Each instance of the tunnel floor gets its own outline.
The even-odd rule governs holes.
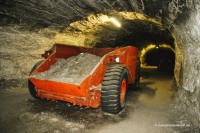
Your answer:
[[[88,133],[98,132],[101,133],[122,133],[120,132],[129,133],[135,132],[148,133],[167,133],[184,131],[185,132],[189,130],[189,125],[181,125],[173,127],[169,125],[180,123],[175,120],[176,116],[170,112],[170,107],[173,101],[173,92],[172,87],[173,75],[171,75],[157,71],[155,68],[142,68],[141,86],[141,90],[130,89],[128,94],[126,108],[121,112],[117,115],[113,115],[102,112],[100,108],[96,109],[89,109],[82,107],[73,106],[69,103],[61,102],[56,101],[56,102],[44,100],[38,100],[34,99],[30,96],[27,87],[14,87],[2,88],[0,91],[0,133],[10,133],[14,132],[19,133],[31,133],[35,132],[42,133],[66,133],[81,133],[79,132]]]

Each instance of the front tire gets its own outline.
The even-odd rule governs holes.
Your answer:
[[[101,106],[102,110],[109,113],[116,114],[120,112],[125,106],[126,102],[126,96],[128,85],[128,71],[126,67],[120,64],[114,64],[108,68],[105,74],[103,81],[101,95]]]
[[[28,79],[28,84],[29,92],[33,98],[39,99],[39,97],[37,97],[37,93],[35,89],[35,85],[29,80]],[[42,60],[38,62],[33,66],[33,67],[30,72],[29,75],[30,76],[35,69],[44,61]]]

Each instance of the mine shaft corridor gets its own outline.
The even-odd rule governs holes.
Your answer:
[[[130,89],[128,93],[127,102],[125,109],[117,115],[113,115],[105,113],[99,108],[97,109],[89,109],[82,107],[73,106],[68,103],[33,99],[30,95],[27,88],[18,86],[18,87],[7,86],[6,88],[0,90],[0,106],[1,110],[0,115],[0,124],[1,122],[0,131],[3,132],[13,132],[28,133],[36,132],[40,133],[45,132],[57,132],[55,133],[70,132],[77,133],[81,132],[86,133],[90,132],[109,133],[123,132],[130,133],[134,132],[153,133],[169,133],[175,131],[182,131],[186,130],[186,127],[182,128],[168,127],[163,127],[163,124],[177,124],[177,121],[173,121],[175,116],[168,110],[173,99],[173,90],[171,85],[173,80],[173,75],[164,72],[158,71],[156,67],[143,67],[141,74],[141,90]]]
[[[189,133],[200,133],[200,44],[200,0],[67,0],[0,0],[0,37],[0,133],[111,133]],[[112,65],[104,67],[108,70],[98,71],[99,75],[95,73],[91,74],[96,69],[89,66],[101,65],[102,57],[102,51],[106,52],[106,50],[92,52],[94,49],[105,48],[111,49],[116,48],[125,55],[129,55],[121,49],[127,46],[132,46],[137,48],[139,52],[137,56],[129,56],[132,60],[124,63],[120,58],[112,56],[108,56],[107,61],[119,66],[108,69]],[[140,63],[141,68],[140,89],[131,88],[128,90],[126,106],[123,111],[126,88],[128,74],[126,67],[130,70],[137,68],[136,61]],[[77,57],[76,50],[65,50],[61,48],[62,53],[58,58],[50,52],[45,51],[53,48],[56,44],[65,46],[76,47],[81,50],[80,59],[86,59],[79,62],[74,58],[70,58],[72,62],[68,62],[69,57]],[[41,67],[42,71],[39,71],[35,65],[42,60],[44,56],[49,58],[43,62],[45,70]],[[88,69],[88,80],[81,80],[86,76],[80,76]],[[40,97],[50,99],[54,99],[55,101],[33,99],[31,95],[36,98]],[[43,85],[41,80],[33,77],[38,71],[41,75],[38,76],[44,80]],[[51,70],[49,65],[53,66],[58,63],[52,73],[48,73],[47,69]],[[83,107],[82,105],[89,106],[103,106],[96,109],[88,108]],[[94,55],[89,58],[82,58],[87,52]],[[97,62],[91,63],[97,55]],[[106,111],[112,113],[115,111],[116,115],[105,113]],[[35,71],[29,75],[34,65]],[[136,50],[129,53],[137,54],[137,50],[132,48]],[[41,76],[45,73],[50,74],[45,77]],[[73,76],[73,72],[75,78],[67,77],[67,75]],[[54,80],[49,82],[46,78],[50,78]],[[81,85],[86,88],[82,89],[77,84]],[[108,85],[112,88],[106,90]],[[57,101],[65,99],[66,102]],[[79,71],[77,66],[84,71]],[[54,75],[57,71],[57,78]],[[68,79],[69,83],[63,80]],[[62,62],[60,67],[59,60]],[[28,78],[31,82],[27,83]],[[101,81],[95,83],[92,81]],[[37,87],[36,82],[40,84]],[[73,106],[78,104],[82,106]],[[91,48],[90,52],[86,51]],[[115,74],[111,73],[116,70]],[[31,87],[32,91],[28,91]],[[92,101],[99,101],[95,103]]]

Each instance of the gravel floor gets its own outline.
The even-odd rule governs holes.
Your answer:
[[[146,69],[142,76],[141,81],[142,90],[136,90],[129,88],[126,106],[124,110],[117,115],[108,114],[102,111],[101,108],[95,109],[73,106],[72,104],[64,102],[56,101],[41,100],[33,99],[30,95],[27,88],[23,87],[15,87],[0,89],[0,132],[3,133],[95,133],[134,133],[132,132],[141,133],[187,133],[192,132],[188,126],[192,126],[183,118],[179,119],[174,113],[170,111],[170,105],[173,101],[172,97],[173,95],[173,91],[171,88],[171,84],[173,77],[169,75],[162,73],[158,72],[154,69]],[[181,124],[176,127],[169,127],[174,124]]]

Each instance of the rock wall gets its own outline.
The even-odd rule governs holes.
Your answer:
[[[199,20],[200,16],[200,12],[199,7],[190,15],[190,18],[184,23],[174,26],[174,28],[173,32],[176,38],[176,43],[178,44],[176,48],[176,62],[175,77],[177,85],[177,93],[175,97],[175,108],[176,108],[180,111],[179,114],[180,116],[180,113],[183,120],[183,116],[184,117],[188,119],[193,127],[194,131],[200,129],[200,48],[199,44],[200,40],[199,35],[200,37],[200,24]]]
[[[1,40],[0,49],[0,78],[1,80],[20,79],[26,79],[30,70],[37,61],[41,60],[41,54],[43,54],[45,49],[47,50],[50,49],[53,43],[52,36],[54,33],[47,30],[48,31],[42,30],[43,31],[32,32],[25,30],[24,31],[22,27],[16,26],[8,26],[4,27],[0,27],[0,42]]]
[[[196,0],[192,0],[180,1],[171,0],[165,8],[166,10],[166,14],[163,14],[163,20],[164,24],[168,27],[173,34],[175,39],[175,47],[176,61],[174,73],[176,84],[175,88],[178,90],[175,94],[175,113],[180,117],[176,117],[177,121],[187,121],[191,123],[191,127],[194,132],[199,132],[200,126],[200,68],[200,48],[199,44],[200,38],[199,39],[200,33],[200,24],[199,20],[200,16],[200,2]]]
[[[11,23],[14,24],[23,24],[28,26],[26,27],[39,28],[50,27],[56,29],[60,29],[64,28],[70,24],[71,22],[82,18],[88,15],[88,12],[91,12],[92,8],[87,8],[87,4],[79,0],[75,0],[67,1],[63,0],[59,1],[53,0],[28,0],[24,1],[18,0],[1,0],[0,3],[0,11],[1,9],[0,16],[1,17],[0,24],[2,25],[6,25]]]

